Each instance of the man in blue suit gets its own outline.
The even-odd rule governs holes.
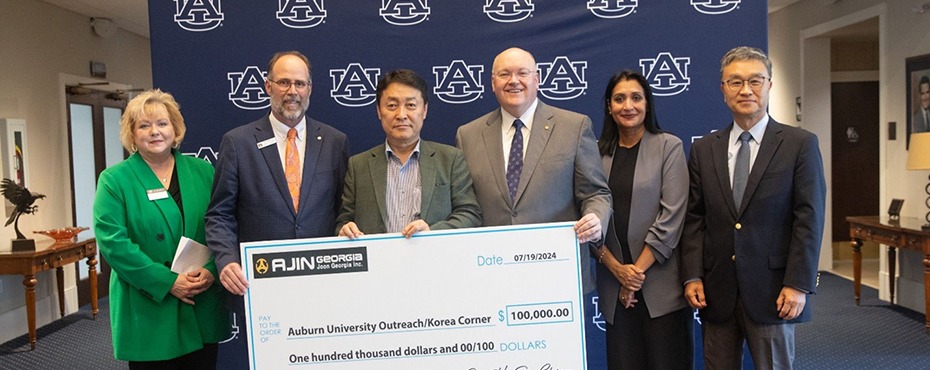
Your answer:
[[[692,307],[700,309],[703,327],[704,359],[706,369],[737,369],[741,367],[743,343],[747,343],[757,369],[791,369],[794,357],[794,324],[811,320],[811,306],[807,296],[815,293],[818,262],[822,238],[826,190],[821,156],[816,136],[804,130],[775,122],[766,112],[772,81],[772,63],[760,49],[739,46],[727,53],[721,62],[721,92],[735,119],[728,127],[705,136],[692,145],[689,161],[690,195],[681,246],[682,254],[681,276],[685,284],[685,296]]]
[[[236,128],[224,134],[217,160],[213,191],[206,217],[206,240],[216,259],[220,283],[232,294],[244,295],[248,286],[240,260],[239,243],[254,241],[331,236],[335,227],[335,219],[339,209],[349,151],[345,134],[327,125],[306,116],[312,85],[310,64],[307,58],[297,51],[278,52],[269,63],[265,87],[271,99],[271,113],[254,122]],[[242,299],[234,299],[233,309],[239,311],[243,304]]]

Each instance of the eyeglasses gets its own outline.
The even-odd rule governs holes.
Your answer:
[[[743,79],[737,78],[730,79],[724,82],[729,89],[733,91],[739,91],[743,89],[744,83],[748,83],[751,90],[756,91],[760,90],[764,84],[767,77],[754,77],[747,80]]]
[[[510,71],[500,71],[494,74],[495,77],[501,79],[505,80],[509,80],[514,74],[520,79],[525,79],[537,72],[533,70],[529,70],[523,69],[514,73]]]
[[[267,79],[276,85],[281,89],[285,91],[291,89],[289,88],[293,85],[297,91],[302,91],[306,90],[309,86],[311,82],[305,81],[293,81],[285,79],[274,81],[276,80]]]

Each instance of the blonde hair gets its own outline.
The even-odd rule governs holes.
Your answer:
[[[134,144],[134,136],[133,132],[136,121],[143,116],[151,116],[155,111],[156,107],[161,106],[165,108],[168,114],[169,119],[175,133],[173,147],[178,147],[183,140],[186,130],[184,120],[180,112],[179,105],[170,93],[163,92],[159,89],[153,89],[144,91],[135,97],[128,103],[120,121],[120,141],[124,148],[131,153],[134,153],[137,149]]]

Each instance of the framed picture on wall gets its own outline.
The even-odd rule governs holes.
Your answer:
[[[9,178],[17,184],[21,186],[27,187],[29,178],[28,169],[26,165],[26,129],[25,120],[19,119],[0,119],[0,150],[2,153],[3,178]]]
[[[930,54],[906,58],[906,81],[907,131],[907,145],[909,149],[909,141],[911,133],[930,132]]]

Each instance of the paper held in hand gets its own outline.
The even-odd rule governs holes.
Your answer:
[[[182,237],[179,244],[171,266],[171,271],[180,274],[191,272],[200,269],[208,262],[212,255],[210,250],[204,245],[186,237]]]
[[[393,369],[416,370],[506,370],[587,370],[579,247],[572,222],[418,232],[409,239],[398,233],[367,235],[353,240],[343,237],[241,243],[242,265],[250,285],[244,298],[250,365],[251,370],[277,369],[374,370]]]

